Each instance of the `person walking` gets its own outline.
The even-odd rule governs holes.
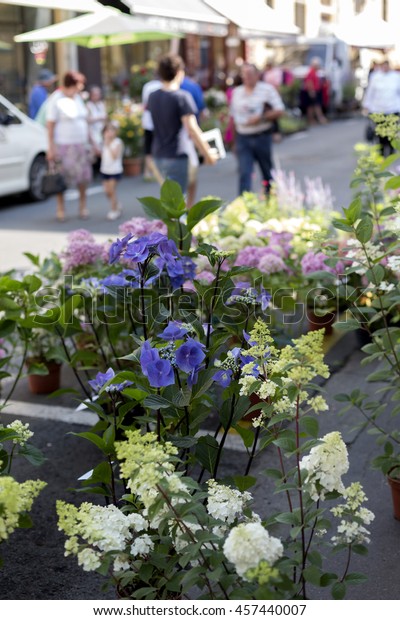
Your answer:
[[[325,124],[327,121],[322,111],[323,97],[323,86],[321,78],[319,74],[321,63],[320,59],[318,57],[314,57],[311,61],[309,70],[304,79],[305,108],[308,124],[313,124],[315,120],[321,124]]]
[[[388,61],[384,61],[379,69],[375,69],[371,75],[363,100],[363,108],[366,114],[379,113],[386,115],[394,114],[400,116],[400,76],[399,72],[392,70]],[[382,155],[386,156],[395,152],[388,137],[378,136],[378,139]]]
[[[236,152],[239,168],[239,195],[246,191],[251,191],[251,181],[254,162],[259,164],[262,174],[266,193],[269,193],[271,179],[272,159],[272,138],[273,122],[279,118],[284,113],[284,105],[280,96],[274,87],[259,80],[259,71],[255,65],[244,62],[241,73],[243,84],[235,88],[232,95],[231,114],[234,120],[236,139]]]
[[[86,220],[89,216],[86,206],[86,188],[92,177],[92,171],[89,147],[90,143],[90,138],[88,122],[88,111],[80,95],[84,84],[82,74],[74,71],[69,71],[64,75],[61,87],[50,96],[47,103],[46,113],[48,136],[48,145],[47,158],[50,167],[58,166],[65,179],[67,186],[72,187],[77,186],[79,190],[79,217]],[[61,193],[56,195],[57,199],[57,220],[61,222],[65,221],[64,195]]]
[[[213,165],[218,158],[211,150],[207,142],[202,140],[202,132],[196,120],[196,110],[192,99],[188,93],[179,88],[184,76],[184,65],[181,57],[174,54],[167,54],[159,61],[158,74],[162,83],[161,88],[150,94],[147,107],[151,114],[154,126],[154,136],[152,148],[152,153],[157,167],[164,179],[169,178],[179,183],[183,193],[186,193],[188,184],[188,157],[196,157],[195,146],[204,158],[206,164]]]
[[[89,98],[86,104],[88,111],[88,117],[89,129],[92,141],[94,145],[93,162],[93,168],[94,172],[98,172],[100,164],[100,160],[102,148],[102,143],[103,129],[107,120],[107,112],[104,100],[103,100],[101,88],[97,86],[92,86],[89,91]]]
[[[181,84],[181,89],[187,92],[192,96],[196,109],[196,119],[200,127],[201,119],[206,115],[207,111],[203,93],[201,86],[192,78],[185,75]],[[198,158],[189,158],[188,169],[187,207],[190,209],[195,202],[198,182],[199,161]]]
[[[144,132],[144,167],[143,176],[144,180],[151,180],[155,179],[159,182],[159,173],[156,169],[152,156],[152,147],[154,126],[151,114],[147,108],[148,100],[151,93],[159,89],[162,85],[160,79],[155,78],[145,83],[142,90],[142,102],[143,108],[142,121],[142,125]]]
[[[120,217],[122,213],[122,208],[118,201],[117,192],[117,183],[122,176],[123,168],[122,160],[124,147],[122,140],[118,136],[118,128],[111,122],[107,122],[103,128],[102,137],[102,146],[100,171],[103,181],[103,185],[105,192],[111,203],[111,209],[107,215],[107,219],[113,221]]]
[[[32,87],[29,98],[28,107],[28,114],[31,119],[35,119],[37,116],[40,109],[47,99],[51,89],[58,78],[53,72],[46,68],[42,68],[38,73],[36,84]]]

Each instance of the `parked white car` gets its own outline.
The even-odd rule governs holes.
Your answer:
[[[32,200],[40,200],[46,198],[42,192],[42,180],[47,168],[45,156],[47,148],[47,133],[44,127],[27,116],[0,94],[0,196],[28,191]]]

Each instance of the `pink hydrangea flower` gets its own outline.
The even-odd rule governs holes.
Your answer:
[[[139,237],[146,236],[154,232],[158,232],[166,236],[168,233],[166,224],[160,220],[149,220],[143,217],[135,217],[123,223],[119,227],[119,232],[122,237],[125,237],[127,234],[132,233],[133,237]]]
[[[88,231],[84,229],[78,229],[70,233],[67,238],[67,248],[61,253],[61,257],[64,261],[64,272],[68,272],[82,266],[92,264],[99,260],[104,260],[104,245],[97,243],[93,235]]]
[[[303,275],[314,273],[317,271],[325,271],[334,274],[339,274],[344,273],[344,265],[342,261],[338,261],[334,267],[330,267],[325,262],[329,257],[322,252],[307,252],[303,257],[301,261],[301,266]]]

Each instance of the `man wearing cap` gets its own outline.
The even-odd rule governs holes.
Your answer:
[[[50,89],[57,79],[56,75],[52,73],[49,69],[44,68],[39,71],[36,84],[32,88],[29,99],[28,108],[28,114],[30,118],[35,119],[42,105],[47,99]]]

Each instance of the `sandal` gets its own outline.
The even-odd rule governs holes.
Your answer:
[[[79,213],[79,219],[84,220],[90,219],[89,218],[90,216],[88,211],[86,210],[85,210]]]
[[[62,223],[66,222],[66,218],[64,214],[60,215],[61,214],[57,214],[56,217],[57,222]]]

